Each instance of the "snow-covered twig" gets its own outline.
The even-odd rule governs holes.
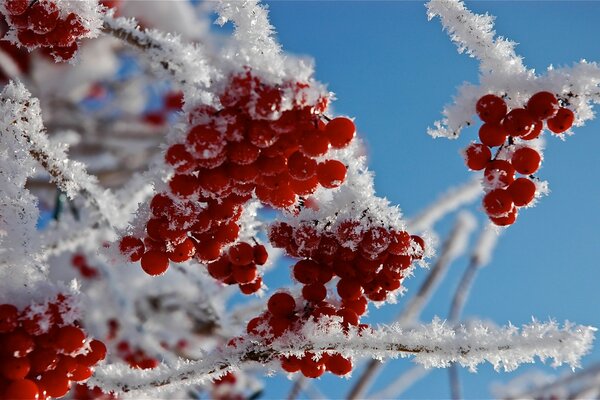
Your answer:
[[[381,359],[413,356],[416,362],[428,367],[447,367],[452,361],[474,370],[478,364],[488,361],[497,369],[513,370],[521,364],[533,362],[535,357],[543,359],[553,359],[553,365],[558,366],[565,363],[577,368],[581,357],[589,351],[594,337],[595,328],[566,324],[562,329],[554,322],[542,323],[534,322],[519,329],[511,325],[502,328],[476,323],[465,326],[453,327],[439,320],[435,320],[430,324],[405,330],[397,324],[359,332],[356,328],[345,332],[339,323],[340,318],[334,317],[326,324],[306,323],[299,334],[286,336],[269,344],[248,339],[234,347],[228,347],[200,361],[181,363],[169,369],[164,366],[150,371],[133,370],[122,366],[111,365],[98,368],[94,377],[87,384],[91,386],[97,385],[105,390],[134,396],[171,390],[183,385],[191,385],[213,379],[237,368],[244,363],[257,363],[264,365],[277,361],[281,355],[303,354],[308,351],[318,354],[325,352],[334,352],[357,357],[364,356]]]

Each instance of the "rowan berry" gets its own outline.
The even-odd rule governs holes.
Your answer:
[[[56,340],[56,348],[66,353],[72,353],[82,348],[84,344],[85,338],[85,334],[81,329],[74,326],[65,326],[58,329]]]
[[[158,251],[154,250],[150,250],[144,254],[141,258],[141,266],[144,271],[148,274],[154,276],[160,275],[164,273],[168,269],[169,265],[169,260],[165,252]]]
[[[296,307],[296,303],[294,299],[290,294],[283,292],[279,292],[272,295],[268,301],[267,305],[270,312],[275,316],[285,317],[293,314]]]
[[[186,146],[182,144],[177,144],[170,146],[165,155],[165,159],[167,163],[175,167],[176,171],[182,173],[188,172],[192,170],[196,167],[196,163],[192,154],[188,152]]]
[[[18,325],[18,309],[14,305],[8,304],[0,304],[0,333],[4,333],[13,331]]]
[[[308,353],[301,359],[301,371],[304,376],[310,378],[317,378],[321,376],[325,372],[326,368],[323,362],[313,360],[313,356],[312,353]]]
[[[482,97],[477,101],[476,106],[476,111],[479,117],[483,122],[490,123],[499,123],[505,116],[507,112],[507,107],[505,101],[501,98],[495,95],[491,94],[487,94]]]
[[[44,390],[46,395],[52,397],[62,397],[69,391],[70,387],[70,382],[66,375],[63,374],[59,371],[54,370],[52,371],[48,371],[42,374],[39,383],[40,388]]]
[[[193,240],[189,238],[185,238],[182,242],[174,247],[173,251],[167,253],[168,258],[172,261],[177,263],[181,263],[186,261],[193,257],[196,250],[195,245]]]
[[[308,157],[304,155],[300,152],[294,152],[288,159],[287,164],[288,170],[291,177],[295,179],[300,181],[304,181],[311,178],[316,175],[317,169],[317,162],[312,158]]]
[[[337,291],[339,296],[344,300],[353,300],[359,298],[363,293],[363,289],[361,285],[357,280],[351,279],[341,278],[337,285]]]
[[[327,294],[327,288],[322,284],[318,283],[309,284],[304,286],[302,290],[302,296],[308,301],[314,303],[318,303],[322,301],[326,298]]]
[[[479,137],[482,143],[487,146],[492,147],[501,145],[506,141],[507,135],[506,131],[503,126],[498,123],[485,123],[480,127],[479,132]]]
[[[505,160],[494,160],[489,162],[485,169],[484,174],[484,181],[489,187],[494,188],[502,188],[507,186],[514,181],[515,177],[515,170],[511,163]]]
[[[564,132],[568,130],[572,126],[575,117],[573,112],[566,108],[559,108],[559,109],[556,115],[546,121],[549,130],[554,133],[559,134]]]
[[[352,364],[351,360],[340,355],[336,353],[337,354],[332,354],[327,358],[326,363],[326,370],[338,376],[342,376],[346,375],[352,371]]]
[[[350,119],[345,117],[337,117],[328,122],[325,126],[324,130],[329,140],[332,147],[338,149],[346,147],[351,142],[355,135],[356,129],[354,122]]]
[[[26,12],[29,5],[29,1],[27,0],[5,0],[4,5],[5,8],[9,15],[14,16],[21,15],[25,13]]]
[[[517,108],[510,111],[502,121],[502,126],[505,130],[508,135],[516,137],[520,137],[529,135],[534,130],[536,121],[529,111],[523,108]]]
[[[518,215],[518,209],[514,206],[510,211],[505,214],[507,215],[500,216],[498,217],[490,216],[490,220],[496,225],[501,226],[506,226],[511,225],[515,222]]]
[[[31,367],[30,363],[27,357],[22,357],[18,358],[14,357],[3,358],[0,367],[0,373],[6,378],[10,380],[15,380],[24,379],[30,371]]]
[[[130,261],[135,262],[140,260],[145,251],[145,247],[142,241],[138,238],[131,236],[126,236],[121,239],[119,245],[119,249],[122,254],[128,257]]]
[[[307,156],[312,157],[318,157],[322,156],[326,154],[329,148],[330,143],[328,137],[324,134],[317,131],[313,131],[305,134],[301,142],[300,147],[300,151]]]
[[[507,214],[513,207],[513,203],[512,198],[509,193],[505,190],[501,189],[494,189],[486,194],[483,199],[482,203],[484,209],[489,216],[496,217],[501,217]]]
[[[322,162],[317,165],[317,175],[319,182],[323,187],[328,188],[335,188],[340,186],[344,182],[346,175],[347,170],[345,165],[339,161],[335,160],[327,160]]]
[[[236,282],[242,284],[247,284],[255,281],[258,275],[256,264],[252,263],[247,265],[232,265],[232,275]]]
[[[528,204],[534,199],[536,190],[536,186],[534,182],[527,178],[518,178],[512,183],[511,183],[507,189],[507,192],[510,194],[515,205],[520,207]]]
[[[525,147],[521,147],[514,152],[511,159],[512,164],[516,171],[522,174],[526,175],[530,175],[534,173],[539,169],[541,162],[541,157],[539,153],[535,150],[531,148]]]
[[[258,265],[263,265],[267,262],[268,258],[268,253],[265,246],[263,245],[258,244],[253,247],[253,261]]]
[[[464,151],[464,155],[465,163],[469,169],[474,170],[480,170],[486,167],[487,163],[490,161],[492,156],[491,151],[488,146],[481,144],[475,143],[471,143]]]
[[[281,363],[282,369],[286,371],[286,372],[293,373],[298,372],[301,368],[301,363],[302,365],[301,359],[295,356],[282,356],[281,359]]]
[[[21,400],[25,400],[38,399],[41,393],[36,383],[31,380],[27,379],[19,379],[11,382],[6,388],[2,396],[7,399]]]
[[[546,91],[542,91],[534,94],[528,101],[526,107],[527,109],[535,119],[544,120],[555,116],[559,107],[557,98],[551,93]]]
[[[239,284],[240,291],[243,293],[248,295],[254,293],[258,292],[262,286],[262,279],[261,277],[257,277],[254,281],[246,284]]]

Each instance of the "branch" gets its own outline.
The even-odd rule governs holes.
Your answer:
[[[529,324],[522,327],[521,331],[512,325],[500,329],[480,323],[454,328],[436,319],[430,324],[404,331],[398,324],[360,332],[356,328],[344,333],[339,316],[317,324],[310,322],[306,323],[298,334],[289,334],[270,344],[262,343],[263,338],[251,337],[239,342],[236,347],[228,347],[200,361],[183,363],[169,369],[164,365],[154,370],[142,371],[114,365],[100,367],[87,385],[100,387],[105,391],[125,393],[131,396],[168,391],[186,385],[192,385],[214,379],[247,363],[270,364],[276,362],[281,355],[299,355],[309,351],[318,355],[324,352],[341,354],[354,357],[366,356],[380,358],[415,357],[415,361],[427,367],[446,367],[453,361],[474,370],[475,366],[486,361],[491,363],[497,370],[504,369],[508,371],[515,369],[519,364],[533,362],[536,356],[542,359],[552,358],[554,367],[566,363],[574,367],[579,366],[579,359],[590,350],[596,328],[566,324],[561,330],[555,322]]]

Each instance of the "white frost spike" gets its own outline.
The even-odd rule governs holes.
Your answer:
[[[354,328],[346,333],[342,328],[340,317],[334,317],[327,321],[306,323],[297,335],[288,334],[268,345],[253,341],[251,337],[236,345],[194,362],[180,363],[170,369],[160,367],[154,370],[140,371],[117,365],[99,367],[87,385],[97,385],[106,390],[121,392],[126,391],[128,396],[153,395],[217,378],[229,371],[238,369],[243,362],[258,362],[262,364],[277,363],[279,355],[298,355],[310,350],[318,355],[323,352],[336,353],[352,357],[393,358],[414,356],[416,362],[426,367],[446,367],[454,361],[474,371],[476,366],[487,361],[497,370],[511,371],[521,364],[533,362],[535,357],[545,360],[552,359],[555,367],[565,363],[578,368],[580,358],[590,350],[596,328],[567,324],[562,329],[554,322],[540,323],[535,321],[519,329],[511,325],[500,328],[487,325],[480,322],[454,328],[437,318],[430,324],[404,331],[399,325],[383,326],[376,329],[359,331]]]

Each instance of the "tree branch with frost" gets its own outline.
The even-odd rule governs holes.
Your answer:
[[[179,36],[160,32],[156,30],[141,30],[135,20],[122,17],[114,18],[111,14],[107,14],[104,18],[102,29],[103,32],[119,39],[139,50],[147,60],[150,66],[160,66],[159,71],[166,71],[169,76],[174,78],[185,90],[192,86],[196,89],[206,88],[211,85],[211,79],[215,73],[213,67],[208,64],[209,57],[199,44],[184,44]],[[210,102],[211,94],[201,90],[201,94],[205,103]]]
[[[51,177],[54,183],[72,199],[78,194],[86,199],[90,206],[99,212],[103,219],[113,226],[118,226],[123,223],[121,214],[115,198],[111,192],[98,186],[95,177],[88,175],[83,164],[69,160],[63,148],[51,145],[44,131],[39,103],[21,83],[10,82],[0,94],[0,103],[6,113],[9,107],[14,116],[10,121],[4,120],[4,124],[9,124],[16,139],[22,143],[30,154],[46,171]]]
[[[476,223],[474,217],[468,212],[460,213],[457,218],[454,226],[443,246],[439,256],[418,291],[408,302],[396,319],[396,323],[401,326],[405,326],[414,324],[448,270],[453,261],[463,253],[471,233],[475,227]],[[355,399],[363,397],[380,369],[384,365],[378,360],[373,358],[368,364],[351,389],[348,395],[348,399]]]
[[[397,324],[359,331],[353,327],[345,333],[339,317],[333,317],[326,321],[305,323],[299,334],[288,334],[269,344],[262,342],[259,337],[249,337],[200,361],[183,363],[169,369],[163,366],[154,370],[143,371],[112,365],[99,367],[88,385],[100,387],[104,390],[133,396],[160,392],[215,379],[245,363],[257,363],[264,365],[277,361],[280,356],[301,354],[312,352],[318,355],[322,353],[340,353],[346,356],[381,358],[414,357],[414,361],[428,367],[447,367],[452,361],[474,370],[480,363],[489,362],[497,369],[513,370],[523,363],[532,363],[536,356],[543,360],[552,359],[554,367],[565,363],[577,368],[581,357],[589,351],[594,338],[595,328],[566,324],[561,328],[554,322],[542,323],[534,322],[519,329],[511,325],[502,328],[476,323],[466,326],[452,327],[439,320],[435,320],[430,324],[406,330]]]
[[[594,116],[591,107],[591,103],[600,103],[600,69],[596,63],[589,63],[583,60],[572,67],[557,69],[550,67],[545,75],[536,75],[533,70],[529,70],[523,65],[522,60],[514,51],[514,43],[500,37],[494,38],[493,17],[486,15],[474,14],[467,9],[462,1],[454,0],[431,0],[427,5],[429,19],[439,17],[444,28],[457,45],[460,53],[466,52],[480,61],[480,84],[476,85],[467,83],[461,86],[451,105],[447,105],[443,110],[444,120],[434,122],[434,128],[429,128],[428,133],[434,137],[457,138],[463,127],[473,125],[472,117],[475,113],[475,104],[479,98],[490,92],[505,96],[505,100],[511,108],[522,107],[526,100],[533,94],[540,91],[549,91],[558,95],[562,102],[575,112],[575,126],[581,126]]]

